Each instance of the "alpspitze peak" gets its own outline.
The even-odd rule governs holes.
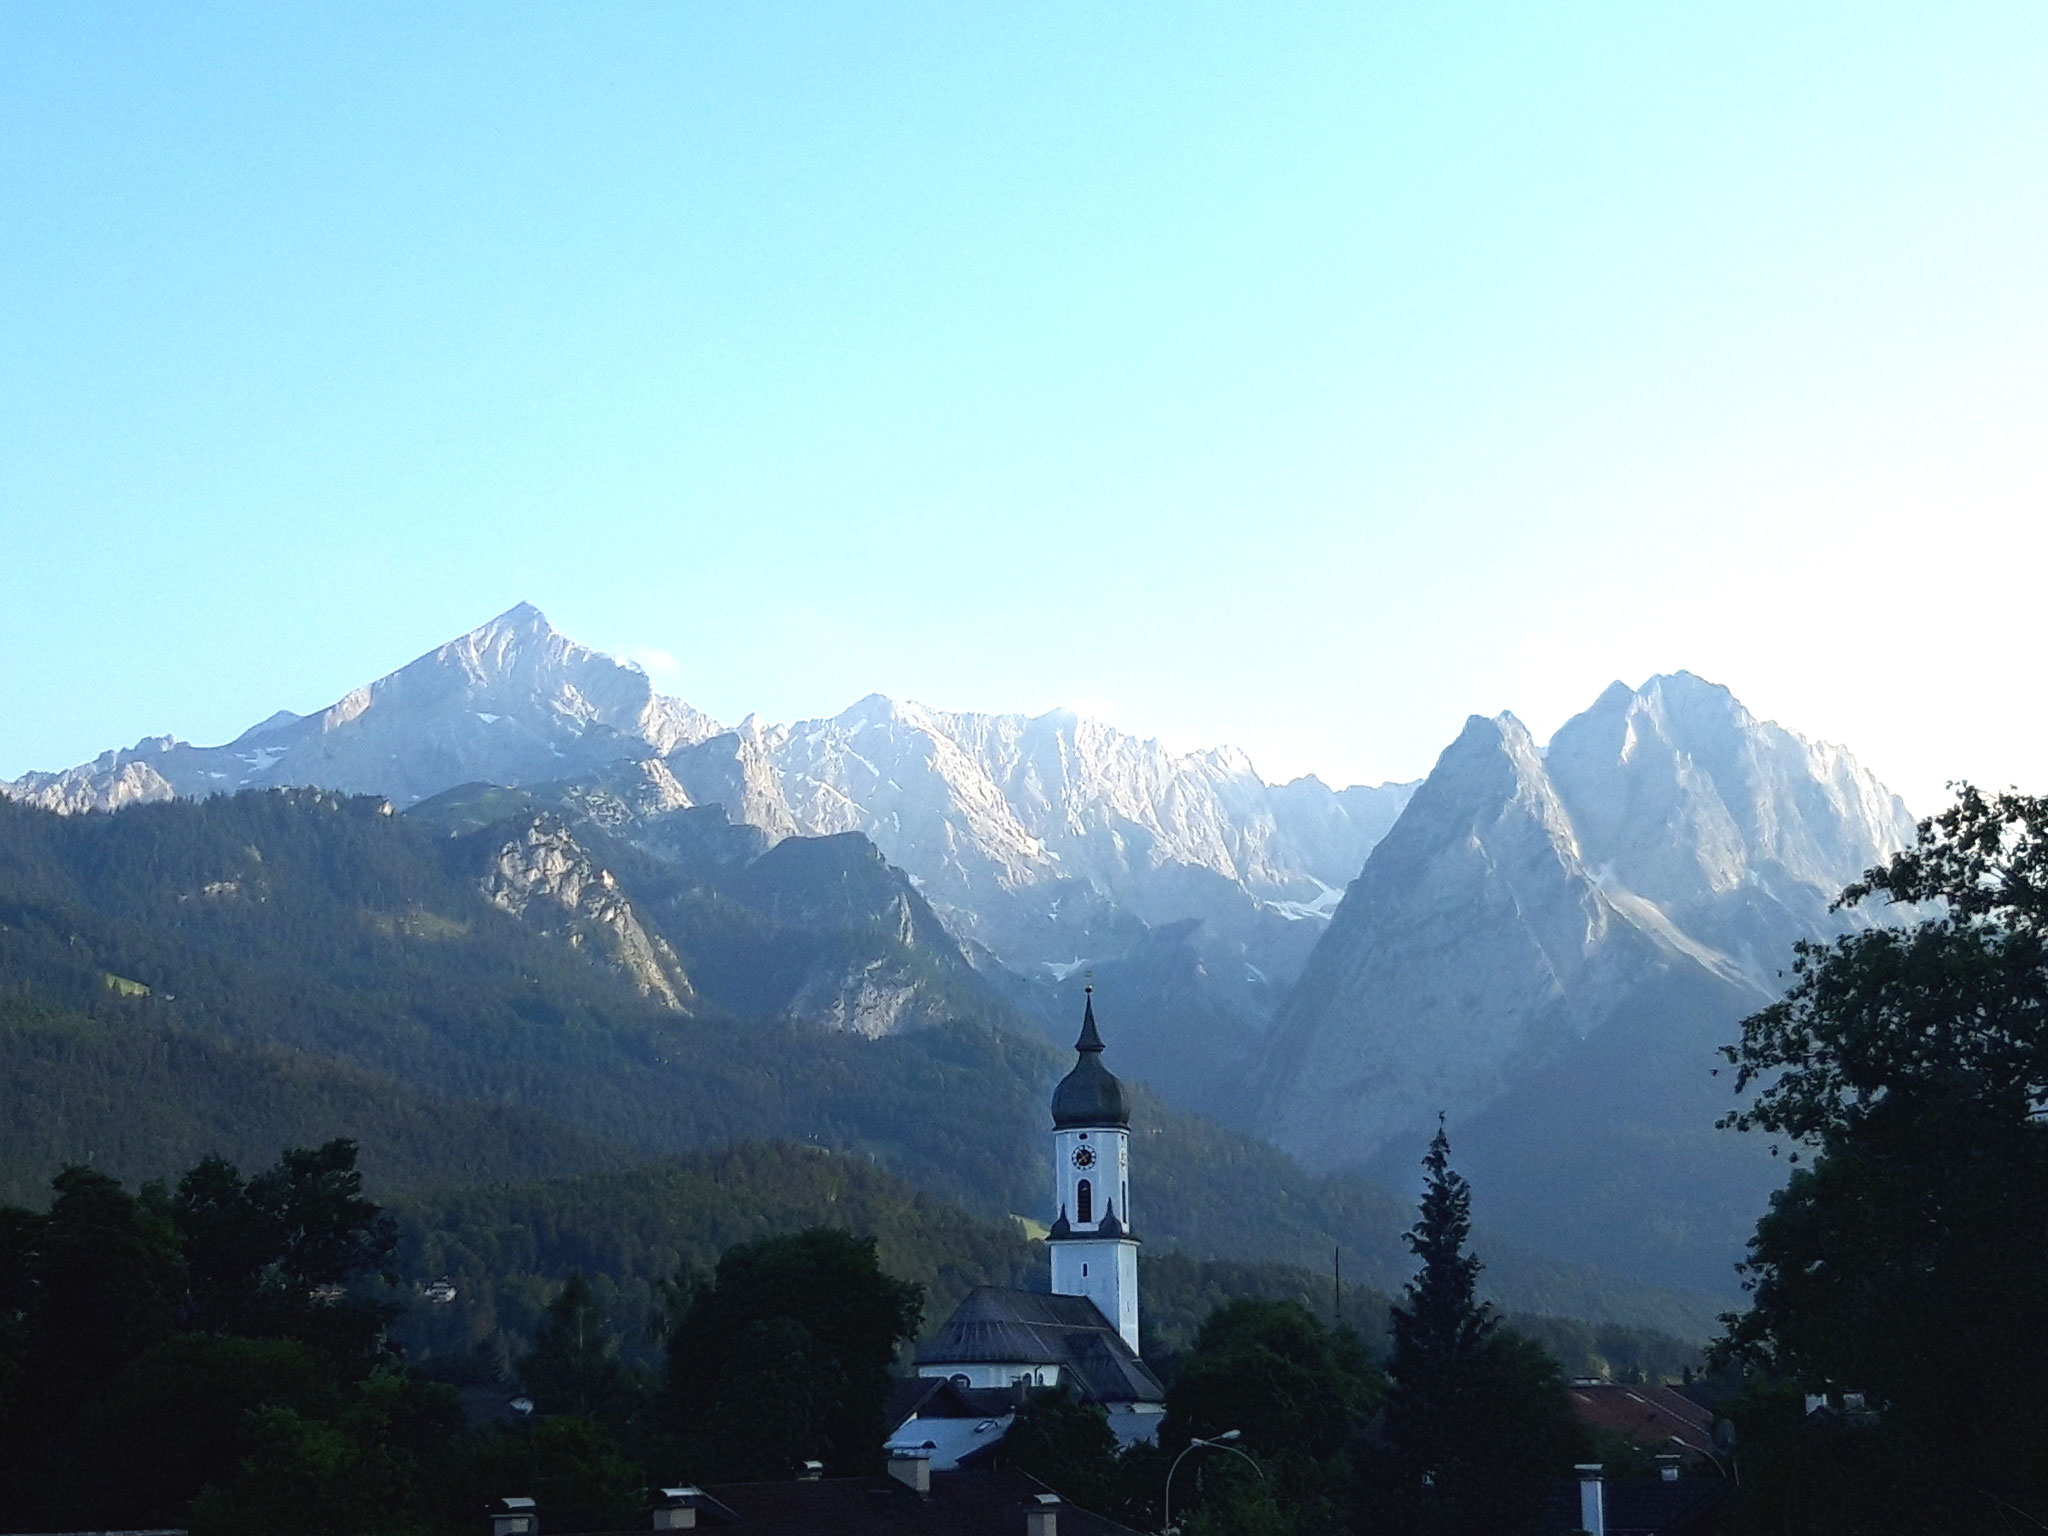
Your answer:
[[[484,625],[482,629],[509,628],[529,628],[552,632],[553,628],[542,611],[535,605],[526,601],[521,601]]]

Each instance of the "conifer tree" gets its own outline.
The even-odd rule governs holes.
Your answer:
[[[1388,1366],[1395,1383],[1388,1403],[1388,1428],[1416,1480],[1434,1487],[1456,1450],[1460,1401],[1481,1349],[1498,1324],[1493,1312],[1475,1299],[1480,1260],[1464,1251],[1470,1234],[1470,1184],[1450,1167],[1450,1143],[1440,1115],[1439,1127],[1423,1163],[1427,1179],[1417,1222],[1403,1238],[1422,1264],[1415,1279],[1404,1287],[1404,1300],[1391,1309],[1392,1354]]]
[[[1427,1181],[1416,1224],[1404,1237],[1421,1266],[1392,1312],[1386,1429],[1390,1450],[1365,1480],[1378,1522],[1399,1531],[1457,1536],[1519,1529],[1534,1511],[1547,1477],[1564,1472],[1578,1453],[1580,1437],[1569,1407],[1562,1373],[1540,1346],[1501,1325],[1493,1309],[1476,1298],[1480,1261],[1466,1251],[1471,1226],[1470,1184],[1450,1167],[1450,1144],[1441,1118],[1424,1163]]]
[[[534,1347],[519,1364],[520,1378],[543,1412],[575,1414],[609,1424],[623,1417],[631,1392],[631,1379],[619,1358],[620,1336],[608,1328],[589,1281],[577,1270],[548,1307],[536,1331]]]

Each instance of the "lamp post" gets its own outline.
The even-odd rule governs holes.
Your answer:
[[[1174,1474],[1185,1457],[1197,1448],[1216,1448],[1228,1451],[1246,1460],[1253,1467],[1263,1483],[1266,1475],[1256,1459],[1233,1443],[1243,1438],[1241,1430],[1233,1429],[1209,1438],[1191,1437],[1189,1443],[1175,1459],[1170,1467],[1165,1489],[1162,1514],[1163,1519],[1161,1536],[1172,1536],[1174,1528],[1171,1522],[1171,1487]]]
[[[1674,1434],[1669,1437],[1670,1443],[1678,1445],[1686,1450],[1695,1452],[1706,1457],[1716,1468],[1719,1475],[1725,1479],[1730,1479],[1730,1471],[1711,1450],[1701,1446],[1697,1446],[1678,1435]],[[1739,1488],[1739,1477],[1733,1479]]]

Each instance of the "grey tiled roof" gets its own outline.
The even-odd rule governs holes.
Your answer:
[[[984,1364],[1057,1365],[1083,1398],[1106,1402],[1163,1402],[1164,1389],[1090,1299],[981,1286],[967,1296],[937,1335],[917,1350],[919,1366]]]

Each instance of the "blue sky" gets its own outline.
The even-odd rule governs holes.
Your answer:
[[[281,706],[309,710],[522,599],[721,718],[817,716],[876,690],[966,709],[1083,708],[1180,745],[1237,742],[1270,774],[1372,780],[1421,774],[1468,713],[1513,708],[1543,735],[1612,680],[1689,666],[1796,729],[1846,742],[1919,806],[1955,775],[2048,788],[2038,588],[2048,537],[2048,8],[2005,6],[1024,6],[126,7],[12,4],[0,10],[0,776],[66,764],[154,731],[217,741]]]

